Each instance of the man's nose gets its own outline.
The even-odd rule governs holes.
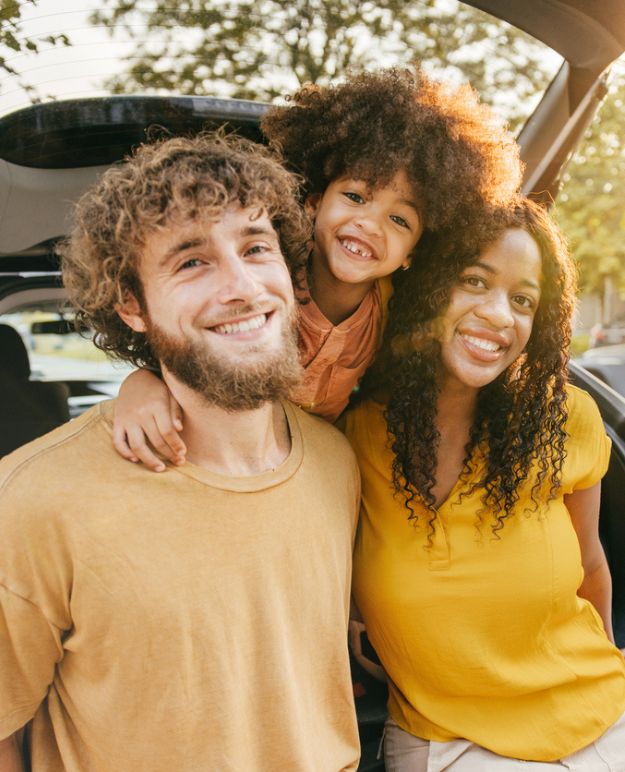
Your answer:
[[[219,301],[224,304],[235,302],[249,302],[257,297],[262,291],[262,287],[254,274],[253,267],[238,256],[230,256],[223,259],[220,274]]]
[[[482,303],[477,308],[476,315],[498,329],[502,329],[513,326],[514,320],[509,299],[506,292],[493,292],[484,298]]]

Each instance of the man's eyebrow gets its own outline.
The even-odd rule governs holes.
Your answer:
[[[277,234],[275,230],[272,226],[254,225],[249,225],[241,230],[241,236],[247,236],[264,235],[277,237]]]
[[[478,260],[471,265],[479,267],[488,273],[492,275],[499,273],[497,269],[487,263]],[[540,291],[541,287],[539,283],[529,279],[524,279],[520,282],[524,285]],[[471,266],[467,267],[470,268]]]
[[[206,244],[206,240],[202,238],[196,238],[194,239],[190,239],[184,240],[173,245],[163,256],[160,262],[161,266],[166,264],[171,259],[178,254],[187,250],[196,248]]]

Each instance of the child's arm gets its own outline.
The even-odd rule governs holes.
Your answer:
[[[156,455],[155,451],[164,458],[178,465],[185,462],[186,447],[179,434],[182,429],[182,415],[180,407],[162,381],[149,370],[139,369],[128,376],[123,383],[116,401],[113,429],[113,446],[120,455],[130,461],[136,462],[140,461],[154,471],[162,471],[166,468],[161,458]]]

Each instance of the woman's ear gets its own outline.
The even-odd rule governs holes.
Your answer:
[[[136,332],[144,333],[148,329],[144,319],[144,315],[139,302],[134,295],[129,293],[125,296],[123,304],[115,304],[115,310],[124,323]]]

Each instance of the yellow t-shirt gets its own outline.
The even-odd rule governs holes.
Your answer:
[[[506,757],[540,761],[557,760],[592,742],[625,711],[625,662],[619,651],[606,639],[600,618],[591,604],[575,595],[583,576],[578,540],[560,494],[541,515],[531,511],[528,485],[513,517],[507,520],[498,540],[494,539],[488,521],[476,531],[476,514],[481,505],[479,493],[458,500],[459,485],[437,511],[433,546],[427,549],[426,527],[416,528],[408,522],[403,497],[393,495],[391,464],[383,406],[365,402],[348,415],[346,430],[358,457],[362,480],[361,520],[354,555],[353,593],[364,618],[370,639],[390,677],[389,713],[402,728],[415,735],[440,742],[463,737]],[[569,414],[562,494],[594,485],[606,471],[611,447],[596,406],[589,395],[571,386],[568,399]]]
[[[289,405],[285,405],[292,441],[291,453],[277,470],[249,477],[223,477],[189,463],[157,475],[118,457],[111,444],[110,404],[105,404],[5,458],[0,466],[0,738],[6,737],[32,718],[33,769],[42,772],[333,772],[357,769],[359,748],[347,648],[347,624],[352,546],[359,501],[358,470],[349,444],[336,428]]]

